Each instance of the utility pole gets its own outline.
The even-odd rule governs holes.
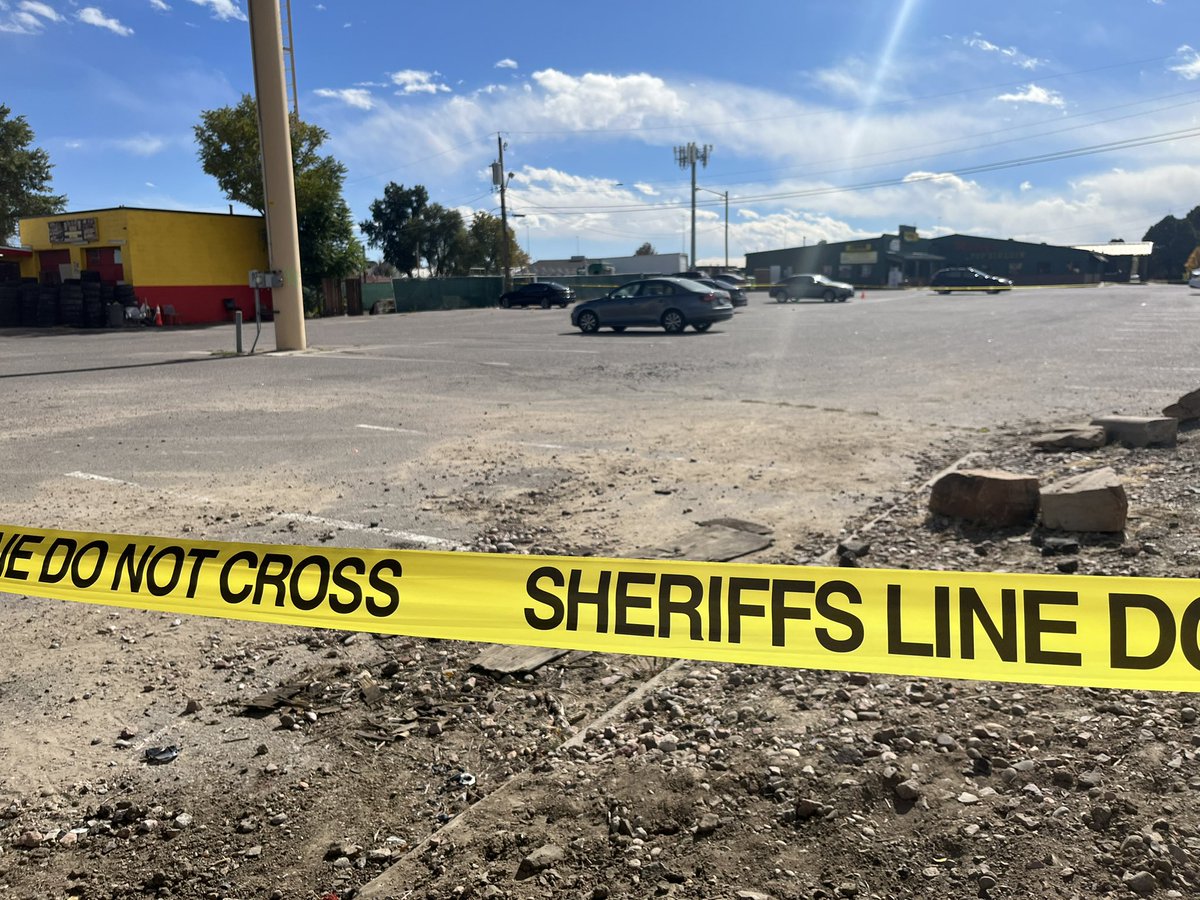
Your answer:
[[[498,132],[498,157],[500,204],[502,224],[501,245],[501,252],[503,271],[503,291],[508,292],[511,288],[511,276],[507,227],[506,196],[506,188],[508,177],[505,171],[504,160],[504,153],[505,145],[501,136]]]
[[[307,347],[302,297],[295,192],[283,58],[280,12],[277,0],[249,0],[247,7],[250,28],[255,90],[262,159],[262,171],[270,268],[281,275],[281,283],[272,287],[277,350],[303,350]]]
[[[690,168],[691,174],[691,251],[689,261],[689,267],[694,269],[696,265],[696,165],[698,160],[705,168],[713,147],[707,144],[699,148],[694,142],[690,142],[685,146],[675,146],[675,159],[680,168]]]

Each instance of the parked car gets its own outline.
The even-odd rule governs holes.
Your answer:
[[[712,277],[719,282],[731,284],[736,287],[744,291],[748,289],[751,284],[751,280],[745,276],[734,272],[724,272],[713,275]]]
[[[986,291],[990,293],[997,293],[1003,290],[1011,290],[1013,283],[1010,279],[992,275],[971,267],[954,267],[938,270],[930,279],[930,288],[941,294],[947,294],[953,291]]]
[[[1191,288],[1200,288],[1200,269],[1196,269],[1191,271],[1188,283]]]
[[[572,288],[553,282],[533,282],[518,286],[513,290],[501,295],[499,304],[504,308],[537,304],[544,308],[548,308],[554,304],[564,308],[576,298]]]
[[[822,299],[826,302],[843,302],[854,294],[854,287],[850,284],[831,280],[819,274],[797,274],[784,279],[781,283],[771,288],[770,296],[780,303],[802,299]]]
[[[659,277],[628,283],[598,298],[581,302],[571,310],[571,324],[586,334],[593,334],[604,326],[621,333],[628,327],[661,327],[669,334],[681,333],[688,325],[701,332],[707,331],[713,324],[733,317],[733,307],[726,294],[692,280],[673,277]]]
[[[700,283],[727,294],[731,303],[735,307],[743,307],[748,305],[748,299],[745,293],[738,287],[730,283],[721,281],[714,278],[700,278],[695,280]]]

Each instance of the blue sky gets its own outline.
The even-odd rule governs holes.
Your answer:
[[[418,3],[291,0],[300,115],[330,132],[327,149],[349,167],[345,195],[358,221],[389,180],[428,187],[432,199],[465,212],[499,209],[488,171],[502,133],[518,241],[537,257],[629,255],[645,240],[662,252],[685,250],[689,242],[688,174],[677,166],[672,148],[690,142],[713,145],[708,166],[698,172],[698,257],[719,262],[724,254],[723,192],[730,193],[730,255],[737,262],[745,251],[878,234],[911,223],[926,235],[964,232],[1064,244],[1138,238],[1159,218],[1200,205],[1200,33],[1195,0],[1013,0],[999,3],[928,0],[752,0],[737,3],[611,0],[603,5],[529,1]],[[54,190],[67,193],[72,210],[123,205],[225,211],[227,203],[197,162],[192,130],[201,110],[231,104],[253,88],[245,0],[0,0],[0,101],[27,118],[54,163]]]

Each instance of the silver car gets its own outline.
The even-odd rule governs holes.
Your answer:
[[[677,277],[660,277],[628,283],[601,297],[576,304],[571,313],[571,323],[585,334],[593,334],[604,326],[621,333],[628,327],[661,327],[668,333],[677,334],[689,326],[700,332],[707,331],[714,323],[731,319],[734,313],[727,294],[691,280]]]
[[[771,288],[770,296],[780,303],[802,299],[822,299],[826,302],[843,302],[854,294],[854,287],[847,283],[833,281],[820,274],[799,274],[790,276]]]

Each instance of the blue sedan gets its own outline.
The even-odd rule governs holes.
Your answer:
[[[677,334],[689,326],[700,332],[706,331],[715,323],[731,319],[734,314],[728,295],[692,280],[675,277],[661,277],[628,283],[599,298],[577,304],[570,315],[572,324],[586,334],[593,334],[604,326],[620,333],[628,327],[662,327],[668,334]]]

